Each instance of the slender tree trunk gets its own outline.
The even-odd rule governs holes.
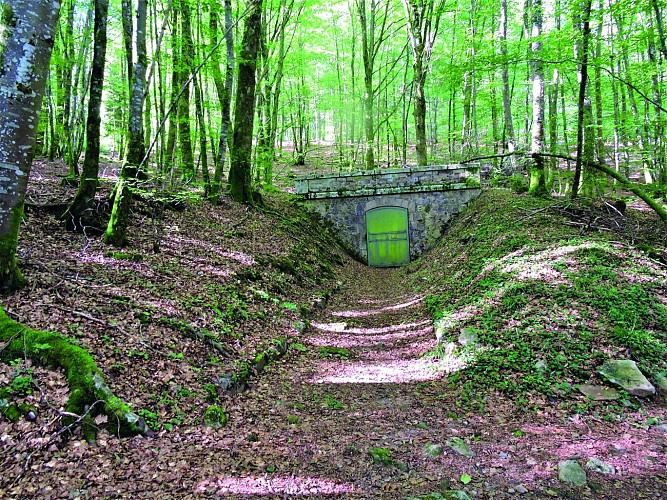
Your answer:
[[[230,188],[230,194],[235,201],[248,204],[255,202],[252,186],[252,167],[251,163],[253,130],[255,109],[256,66],[261,34],[262,10],[262,0],[251,0],[249,5],[250,13],[246,19],[241,52],[241,57],[238,68],[238,80],[235,109],[233,139],[231,147],[231,163],[229,176]]]
[[[119,247],[127,244],[127,228],[129,220],[131,201],[141,165],[145,155],[145,149],[143,129],[143,111],[145,80],[147,67],[146,38],[147,0],[138,0],[136,39],[137,62],[134,66],[133,76],[132,95],[130,103],[129,138],[127,160],[121,171],[120,177],[118,182],[111,215],[104,238],[105,243]]]
[[[172,168],[176,160],[177,131],[179,122],[178,113],[179,109],[178,102],[180,94],[181,78],[181,72],[180,67],[182,63],[180,55],[181,51],[180,46],[182,42],[179,35],[179,16],[180,8],[179,4],[180,0],[175,0],[174,7],[172,13],[172,37],[171,41],[172,61],[170,108],[173,111],[169,117],[169,127],[167,135],[166,156],[166,163]]]
[[[499,37],[500,41],[499,45],[502,62],[501,74],[502,86],[502,96],[504,123],[504,142],[505,150],[510,153],[516,150],[516,142],[513,122],[511,96],[509,78],[509,68],[507,42],[508,4],[507,0],[500,0],[500,24]],[[514,172],[516,168],[514,156],[510,156],[511,167],[511,171]]]
[[[654,11],[659,40],[660,51],[664,60],[667,60],[667,44],[664,30],[661,10],[659,5],[658,0],[651,0],[651,4]]]
[[[531,12],[532,40],[530,44],[532,60],[530,64],[531,68],[532,92],[532,111],[533,121],[531,135],[531,145],[532,161],[529,169],[530,173],[529,192],[534,196],[544,196],[548,195],[545,179],[544,159],[540,154],[544,149],[544,117],[545,113],[544,106],[545,99],[544,88],[544,73],[542,59],[542,43],[541,38],[543,17],[542,0],[532,0]]]
[[[221,78],[216,79],[216,87],[221,107],[221,125],[215,170],[211,190],[210,200],[214,204],[218,204],[220,190],[223,179],[224,168],[226,157],[227,143],[229,127],[231,122],[230,114],[234,71],[234,43],[232,25],[232,21],[231,0],[224,0],[225,24],[225,41],[227,50],[225,80],[223,85]],[[211,26],[211,33],[217,33],[217,19],[215,26]],[[219,69],[219,63],[212,62]],[[214,43],[217,43],[217,35]]]
[[[374,90],[373,81],[375,54],[375,18],[376,0],[370,0],[370,16],[367,16],[366,0],[356,0],[358,13],[360,22],[362,43],[362,54],[364,70],[364,114],[365,136],[365,163],[366,169],[371,170],[375,168],[374,145],[374,135],[375,131],[374,116]]]
[[[95,0],[94,32],[94,45],[86,133],[86,150],[77,193],[66,211],[61,217],[65,222],[68,229],[83,232],[91,231],[95,233],[100,232],[102,227],[98,219],[94,204],[95,196],[98,183],[99,158],[100,154],[100,132],[102,96],[107,42],[107,30],[108,0]]]
[[[180,162],[182,178],[185,182],[190,182],[194,180],[195,176],[194,158],[192,144],[190,120],[190,87],[189,82],[190,72],[190,68],[194,66],[194,49],[192,39],[192,33],[190,17],[190,6],[188,0],[180,0],[181,18],[181,36],[182,40],[181,47],[180,75],[179,82],[182,86],[179,90],[180,96],[178,103],[178,137],[181,155]]]
[[[4,4],[0,24],[3,42],[0,46],[0,93],[3,97],[0,101],[0,293],[8,293],[21,287],[25,282],[17,265],[16,255],[19,228],[23,215],[23,208],[34,152],[35,134],[38,129],[38,123],[60,5],[58,1],[46,2],[35,0],[13,0]]]
[[[426,107],[425,86],[432,49],[437,34],[444,3],[440,1],[430,0],[402,0],[408,23],[408,34],[412,51],[414,80],[413,84],[414,96],[413,114],[415,123],[417,165],[428,165],[426,137]]]
[[[581,6],[583,7],[581,48],[580,53],[579,87],[577,129],[577,150],[575,170],[571,195],[573,199],[577,197],[582,177],[582,163],[584,155],[584,142],[586,138],[585,130],[587,106],[590,107],[590,100],[587,100],[586,95],[588,76],[588,49],[590,37],[590,15],[592,4],[592,0],[583,0]]]

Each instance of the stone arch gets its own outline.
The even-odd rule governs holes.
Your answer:
[[[369,201],[365,204],[364,209],[364,213],[373,209],[383,207],[398,207],[406,209],[410,212],[410,205],[409,201],[402,199],[396,199],[393,197],[389,200],[384,197],[385,196],[380,196]]]

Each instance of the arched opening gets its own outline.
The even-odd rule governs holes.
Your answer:
[[[367,245],[368,253],[368,265],[374,267],[395,267],[410,263],[408,220],[408,209],[399,207],[379,207],[366,212]]]

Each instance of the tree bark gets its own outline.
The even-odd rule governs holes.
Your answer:
[[[255,110],[256,66],[261,34],[262,12],[262,0],[252,0],[249,4],[251,11],[246,21],[238,70],[238,82],[236,94],[233,139],[231,147],[231,164],[229,176],[230,188],[230,194],[235,201],[248,204],[253,204],[255,200],[252,185],[252,163],[251,165],[253,131]]]
[[[499,39],[500,53],[502,61],[501,75],[502,85],[502,96],[504,123],[504,140],[505,150],[510,153],[516,150],[516,141],[513,123],[511,97],[509,78],[509,69],[507,41],[508,6],[506,0],[500,0],[500,22]],[[511,160],[511,168],[512,173],[515,169],[514,161],[512,155]]]
[[[577,151],[575,169],[571,195],[574,200],[578,195],[581,180],[582,162],[585,136],[584,125],[586,109],[586,90],[588,78],[588,48],[590,36],[590,15],[592,0],[584,0],[584,9],[583,14],[581,50],[580,59],[578,108],[577,121]]]
[[[529,193],[535,196],[544,196],[548,194],[546,187],[544,161],[541,155],[544,149],[544,124],[545,114],[544,105],[545,101],[544,86],[544,73],[542,59],[542,43],[541,39],[543,16],[541,0],[533,0],[531,10],[532,40],[530,44],[532,59],[530,63],[532,84],[532,105],[533,123],[531,133],[531,147],[532,161],[529,168],[530,172]]]
[[[143,129],[143,111],[145,80],[147,67],[146,38],[147,0],[139,0],[137,12],[136,46],[137,56],[137,61],[134,67],[132,86],[132,95],[130,103],[129,140],[127,160],[122,169],[116,189],[111,216],[104,237],[105,243],[120,247],[127,244],[127,230],[133,193],[139,173],[139,169],[145,156],[145,149]]]
[[[231,121],[230,117],[234,68],[234,43],[232,25],[231,0],[224,0],[225,26],[225,40],[227,53],[224,85],[219,70],[220,62],[212,56],[213,74],[221,110],[221,124],[217,156],[215,164],[215,170],[211,187],[210,200],[214,205],[219,203],[219,195],[223,179],[228,139],[229,128]],[[212,36],[217,33],[217,20],[212,11],[211,16],[211,30]],[[214,47],[217,41],[214,37],[211,42]]]
[[[178,135],[180,150],[180,162],[182,179],[186,182],[190,182],[194,180],[195,174],[190,122],[190,87],[189,82],[190,72],[190,68],[194,67],[194,49],[192,39],[190,16],[190,8],[188,0],[180,0],[181,22],[181,51],[179,84],[181,85],[180,91],[180,98],[178,102]]]
[[[417,165],[428,165],[426,133],[426,108],[425,85],[433,46],[438,30],[444,2],[433,0],[402,0],[407,19],[408,35],[412,49],[414,84],[413,82],[414,100],[413,114],[415,126]]]
[[[102,96],[107,42],[107,28],[108,0],[95,0],[94,34],[94,47],[86,132],[86,141],[87,145],[77,192],[73,200],[61,218],[65,222],[67,229],[83,232],[91,230],[95,233],[100,232],[102,227],[95,209],[94,202],[98,181],[100,146],[100,132]]]
[[[59,2],[43,2],[39,0],[11,0],[4,4],[2,9],[0,51],[0,293],[9,293],[26,283],[17,265],[16,256],[19,230],[34,151],[35,135],[38,128],[39,117],[60,6]]]

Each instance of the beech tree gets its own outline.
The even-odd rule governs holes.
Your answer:
[[[24,285],[24,280],[17,266],[16,254],[19,228],[23,215],[23,209],[34,152],[34,145],[48,68],[54,41],[54,33],[60,6],[59,1],[45,2],[37,0],[11,0],[2,5],[0,54],[0,292],[7,293]]]
[[[229,175],[230,189],[230,194],[235,201],[243,203],[251,203],[255,201],[252,183],[252,164],[251,164],[255,110],[256,67],[262,29],[262,0],[251,0],[249,7],[250,11],[246,20],[238,69],[238,82],[237,87],[234,120],[233,142],[230,149],[231,163]]]
[[[529,193],[540,197],[547,193],[545,181],[544,158],[541,154],[544,148],[544,120],[545,114],[544,105],[545,101],[544,84],[544,74],[542,58],[542,42],[541,37],[542,33],[543,13],[541,0],[526,0],[526,9],[530,9],[531,36],[530,47],[532,58],[530,62],[532,86],[532,117],[531,152],[532,160],[530,164],[530,182]]]
[[[133,194],[139,175],[139,170],[143,164],[146,151],[144,142],[143,121],[143,109],[146,72],[147,68],[146,37],[147,0],[138,0],[136,31],[136,44],[137,60],[134,66],[130,107],[128,155],[120,174],[120,178],[116,187],[112,212],[104,237],[104,242],[119,247],[127,244],[127,229],[131,203]]]
[[[107,31],[108,0],[95,0],[94,39],[94,48],[91,74],[90,95],[88,103],[88,111],[86,131],[86,141],[87,145],[79,182],[77,193],[65,212],[61,217],[69,229],[80,231],[85,231],[89,229],[95,232],[99,231],[101,227],[95,208],[94,202],[98,184],[98,177],[100,150],[100,133],[102,97],[106,59]]]
[[[426,128],[426,106],[425,87],[431,56],[444,6],[444,1],[428,0],[402,0],[408,22],[408,34],[412,51],[413,63],[412,61],[414,84],[414,97],[413,112],[415,124],[416,152],[418,165],[427,165]]]

